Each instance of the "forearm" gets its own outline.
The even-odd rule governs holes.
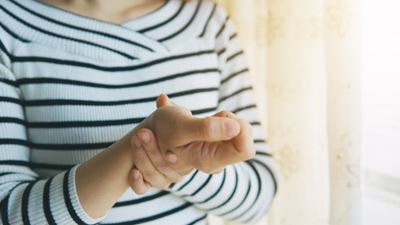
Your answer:
[[[77,168],[76,177],[76,188],[80,203],[89,216],[96,218],[102,217],[115,203],[122,194],[126,191],[129,186],[128,179],[129,172],[133,165],[133,160],[130,148],[130,137],[139,129],[146,126],[146,121],[144,121],[119,141],[89,160],[83,163]]]

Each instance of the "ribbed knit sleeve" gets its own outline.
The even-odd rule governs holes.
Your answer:
[[[270,206],[277,190],[278,176],[277,167],[269,152],[256,103],[249,71],[232,22],[225,11],[218,7],[214,11],[214,17],[215,21],[219,21],[220,26],[209,26],[208,29],[214,29],[214,31],[207,31],[215,34],[216,42],[216,49],[220,62],[221,78],[221,82],[219,94],[219,105],[218,110],[224,110],[233,112],[250,123],[253,128],[254,141],[257,152],[255,158],[247,161],[226,167],[222,173],[214,175],[205,174],[204,172],[195,171],[178,185],[174,187],[173,192],[177,195],[194,204],[199,208],[228,220],[245,223],[254,223],[262,217]]]
[[[0,200],[1,224],[38,224],[42,225],[47,224],[69,225],[74,224],[94,224],[102,220],[90,218],[84,211],[79,202],[75,187],[75,171],[78,165],[66,171],[60,173],[55,176],[48,179],[42,179],[31,169],[34,164],[30,163],[30,156],[31,152],[30,143],[28,138],[23,103],[20,91],[13,74],[6,66],[8,62],[8,54],[3,43],[0,41]]]

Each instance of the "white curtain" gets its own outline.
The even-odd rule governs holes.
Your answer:
[[[264,220],[259,224],[283,225],[362,225],[362,220],[360,156],[361,152],[361,62],[361,49],[360,28],[361,0],[216,0],[225,6],[238,26],[239,33],[254,75],[255,87],[259,97],[259,104],[264,115],[264,123],[268,132],[268,141],[281,168],[284,180],[272,209]],[[215,225],[223,222],[212,219]]]

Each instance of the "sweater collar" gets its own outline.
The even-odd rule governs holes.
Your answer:
[[[91,43],[95,46],[99,46],[115,50],[121,53],[120,56],[129,59],[139,59],[155,53],[165,53],[169,50],[160,42],[140,31],[151,29],[154,35],[167,24],[173,27],[175,22],[179,26],[179,21],[171,18],[176,17],[176,14],[182,11],[182,1],[178,0],[169,0],[159,8],[143,16],[131,20],[121,24],[114,24],[86,17],[45,4],[35,0],[9,0],[6,5],[10,13],[22,20],[25,26],[16,27],[16,29],[21,29],[32,31],[29,36],[33,41],[51,43],[60,46],[60,41],[74,42],[74,40],[80,40]],[[30,29],[24,29],[27,25]]]

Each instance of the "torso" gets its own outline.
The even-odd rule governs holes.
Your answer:
[[[1,20],[6,24],[15,23],[15,33],[19,36],[18,47],[12,50],[14,57],[10,65],[21,90],[28,130],[28,138],[32,145],[31,162],[35,171],[42,177],[49,177],[71,166],[87,160],[112,143],[119,139],[155,109],[154,99],[161,93],[169,94],[173,101],[190,109],[196,116],[207,116],[216,112],[218,104],[218,90],[220,83],[219,65],[216,46],[211,37],[198,38],[208,17],[198,15],[209,15],[214,5],[205,0],[199,7],[198,1],[192,1],[183,7],[180,1],[172,0],[152,14],[120,25],[114,25],[78,16],[34,2],[23,4],[25,0],[17,0],[18,5],[8,2],[3,4],[12,13],[36,27],[25,28],[24,24],[12,22],[12,17],[8,16]],[[134,221],[138,218],[128,212],[140,211],[152,216],[152,210],[163,204],[169,208],[180,207],[185,203],[181,199],[169,194],[144,202],[138,205],[128,203],[147,196],[160,195],[160,191],[154,189],[144,196],[139,196],[131,191],[126,192],[109,214],[104,223],[127,220]],[[194,207],[187,206],[181,210],[200,217],[205,213]],[[174,17],[189,17],[183,22],[175,21],[161,26],[165,21]],[[161,220],[154,219],[150,224],[176,224],[165,219]],[[38,15],[31,14],[28,10],[34,10]],[[52,17],[60,14],[62,18]],[[54,22],[45,18],[54,18]]]

